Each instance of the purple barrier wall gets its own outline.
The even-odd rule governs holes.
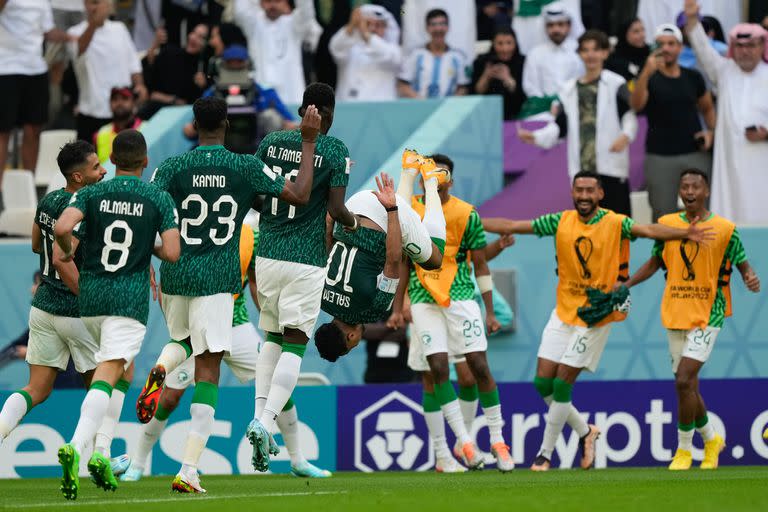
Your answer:
[[[343,386],[338,388],[337,412],[338,444],[337,469],[366,471],[417,470],[432,469],[435,455],[429,442],[425,422],[421,412],[421,389],[419,385],[370,386]],[[574,403],[587,417],[588,422],[597,424],[603,433],[597,447],[596,467],[625,466],[665,466],[671,459],[677,444],[676,417],[676,401],[673,381],[634,381],[630,382],[581,382],[574,388]],[[725,435],[728,446],[719,459],[722,465],[751,465],[768,463],[768,441],[762,439],[762,432],[768,424],[768,407],[762,400],[745,400],[748,396],[762,397],[768,390],[768,380],[703,380],[702,391],[710,411],[709,416],[717,431]],[[544,428],[544,405],[531,384],[500,384],[504,422],[504,437],[511,445],[513,457],[521,467],[530,465],[540,446]],[[569,468],[579,464],[578,438],[567,426],[563,435],[558,441],[553,466]],[[484,417],[477,416],[472,430],[481,450],[490,450]],[[699,435],[695,439],[694,460],[701,460],[703,449]],[[449,444],[454,441],[449,432]]]
[[[566,161],[566,145],[565,141],[550,150],[545,150],[523,143],[517,136],[517,128],[518,124],[527,129],[536,129],[543,126],[543,122],[529,122],[505,122],[504,127],[504,170],[506,174],[516,176],[515,181],[479,208],[480,214],[484,216],[503,216],[511,218],[529,218],[550,212],[572,207]],[[642,190],[644,186],[643,163],[647,121],[644,117],[639,117],[639,135],[630,147],[630,181],[632,190]]]

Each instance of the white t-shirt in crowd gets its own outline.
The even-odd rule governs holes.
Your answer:
[[[51,5],[53,9],[76,12],[85,12],[84,4],[84,0],[50,0]]]
[[[420,48],[411,52],[405,60],[398,75],[398,79],[407,83],[423,98],[439,98],[455,94],[457,87],[469,85],[470,81],[467,69],[468,65],[465,57],[462,52],[449,48],[447,52],[441,55],[435,55],[426,48]]]
[[[397,99],[396,76],[401,64],[401,51],[399,45],[389,42],[375,34],[371,34],[367,44],[356,30],[351,36],[343,26],[329,41],[329,50],[338,65],[338,81],[336,91],[337,101],[388,101]]]
[[[581,76],[584,72],[583,62],[576,52],[576,44],[570,40],[566,40],[560,45],[555,45],[551,40],[547,41],[533,48],[525,60],[523,75],[523,89],[528,97],[538,97],[556,95],[567,81]]]
[[[94,32],[92,41],[83,55],[78,56],[78,45],[77,41],[69,43],[69,50],[74,63],[74,69],[80,93],[78,106],[80,114],[100,118],[112,118],[109,100],[112,87],[131,86],[132,82],[131,75],[142,72],[142,67],[128,29],[122,22],[108,21]],[[81,36],[87,28],[87,20],[67,30],[70,35]]]
[[[43,46],[44,34],[54,28],[52,10],[48,0],[9,0],[0,13],[0,75],[12,75],[17,74],[30,76],[39,75],[47,72],[47,65],[43,57]]]
[[[429,37],[426,27],[426,15],[430,10],[438,8],[447,12],[449,19],[449,28],[446,38],[447,44],[453,48],[459,50],[471,61],[475,56],[475,43],[477,38],[476,19],[476,2],[472,0],[453,0],[449,1],[441,0],[404,0],[402,14],[402,45],[405,53],[425,45],[429,42]]]

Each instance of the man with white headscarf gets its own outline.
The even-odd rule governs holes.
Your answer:
[[[697,0],[685,0],[686,32],[702,69],[718,88],[718,113],[715,134],[712,188],[712,210],[738,224],[768,224],[768,209],[763,198],[768,187],[768,173],[761,169],[768,160],[768,96],[765,91],[768,80],[768,33],[758,24],[738,24],[729,33],[729,50],[727,58],[719,55],[711,46],[698,18],[699,6]]]
[[[381,6],[375,5],[365,5],[352,11],[349,22],[332,37],[329,44],[329,50],[339,68],[336,96],[338,101],[385,101],[397,99],[396,76],[399,69],[402,57],[399,43],[400,29],[391,13]]]
[[[535,47],[547,41],[547,36],[545,30],[545,18],[544,14],[545,8],[554,0],[516,0],[516,8],[514,17],[512,21],[512,26],[517,35],[518,45],[520,53],[527,55]],[[562,8],[569,12],[571,20],[571,28],[568,39],[574,43],[585,31],[581,16],[581,0],[563,0],[555,3],[562,7],[554,6],[558,9]]]
[[[557,94],[566,82],[577,78],[584,73],[584,66],[576,51],[576,46],[568,39],[572,26],[572,17],[570,13],[562,2],[554,2],[544,7],[543,12],[546,29],[547,40],[533,48],[526,58],[523,73],[523,88],[528,98],[521,112],[521,117],[527,117],[549,111],[551,104],[556,98]]]

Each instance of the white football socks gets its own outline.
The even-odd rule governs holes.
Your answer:
[[[110,404],[110,395],[104,389],[92,387],[88,392],[81,406],[80,417],[71,441],[71,443],[78,452],[82,453],[87,445],[91,442],[102,423]]]
[[[437,178],[432,178],[425,181],[425,211],[422,223],[431,238],[435,238],[441,240],[446,240],[446,223],[441,200],[438,191],[438,185]]]
[[[142,426],[141,433],[139,437],[135,452],[131,455],[131,467],[143,472],[146,469],[149,455],[167,425],[168,419],[163,420],[159,420],[154,416],[150,422]]]
[[[416,177],[420,175],[419,169],[402,169],[396,194],[403,199],[404,199],[409,206],[411,205],[415,181],[416,181]]]
[[[696,429],[702,437],[705,442],[709,441],[715,438],[716,433],[712,425],[711,421],[708,421],[704,426]]]
[[[299,424],[297,410],[295,405],[289,409],[281,411],[277,418],[276,422],[281,434],[293,466],[297,466],[307,461],[306,460],[301,449],[299,433]]]
[[[282,351],[281,345],[267,340],[262,346],[256,362],[255,393],[255,411],[254,418],[259,419],[263,412],[270,390],[272,380],[276,366],[280,358]]]
[[[198,403],[192,402],[190,409],[191,417],[190,430],[188,434],[184,455],[182,462],[182,473],[186,474],[197,470],[197,466],[201,455],[204,450],[213,427],[215,411],[213,406],[203,403]]]
[[[0,414],[0,441],[4,440],[16,427],[24,417],[28,411],[27,399],[20,393],[17,392],[12,394],[7,398]]]
[[[576,408],[572,405],[566,422],[577,434],[579,438],[583,437],[589,433],[589,427],[587,423]],[[549,407],[553,400],[553,395],[542,398]]]
[[[187,352],[181,344],[174,342],[168,342],[163,348],[155,364],[163,365],[166,371],[166,375],[170,374],[175,369],[183,363],[188,357]]]
[[[291,352],[282,351],[273,373],[271,384],[264,409],[259,419],[262,424],[268,432],[273,432],[276,425],[276,419],[291,396],[297,383],[300,371],[302,358],[298,355]]]
[[[108,458],[111,457],[111,445],[116,427],[122,410],[125,397],[125,393],[115,387],[112,392],[108,407],[101,424],[96,434],[94,451],[100,453]]]
[[[462,445],[472,441],[466,429],[460,408],[458,399],[457,399],[440,406],[442,413],[453,432]]]
[[[483,407],[483,411],[489,431],[490,441],[491,445],[499,443],[505,443],[502,434],[502,430],[504,423],[501,410],[501,404],[488,407]]]
[[[462,416],[464,421],[465,427],[468,433],[472,431],[474,420],[477,414],[478,398],[471,401],[463,400],[459,397],[459,404]]]
[[[693,445],[693,437],[695,432],[694,429],[687,431],[683,431],[678,428],[678,449],[685,450],[691,452]]]
[[[562,431],[571,408],[571,402],[561,402],[553,401],[550,405],[547,417],[543,440],[540,452],[541,455],[551,460],[554,449],[557,439]]]
[[[424,416],[428,429],[430,438],[433,444],[435,455],[437,459],[452,457],[451,452],[447,444],[447,441],[445,427],[445,423],[442,411],[438,411],[428,412],[424,411]]]

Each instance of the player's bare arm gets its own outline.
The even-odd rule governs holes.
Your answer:
[[[335,221],[340,223],[346,230],[354,231],[359,227],[360,221],[359,217],[348,210],[345,204],[346,187],[330,187],[329,192],[327,210],[331,218]]]
[[[71,261],[74,254],[73,242],[73,238],[72,234],[75,227],[84,217],[83,212],[74,207],[67,207],[62,213],[55,225],[54,230],[54,234],[57,243],[62,250],[61,261]]]
[[[156,245],[153,251],[154,255],[163,260],[172,263],[177,262],[180,256],[181,249],[180,246],[180,234],[178,228],[173,228],[165,231],[160,235],[161,241],[161,245]]]
[[[641,267],[636,270],[624,284],[628,288],[630,288],[645,281],[654,275],[661,267],[662,263],[662,259],[657,256],[651,256]]]
[[[63,253],[58,244],[53,244],[53,266],[62,281],[74,295],[79,295],[79,271],[73,260],[65,261],[62,259]],[[72,238],[72,251],[76,253],[80,241],[75,237]]]
[[[515,240],[514,235],[508,234],[503,235],[493,242],[487,245],[485,249],[486,260],[490,261],[497,257],[500,254],[507,248],[515,244]]]
[[[33,253],[39,254],[43,251],[42,244],[42,234],[39,225],[33,222],[32,231],[31,245]]]
[[[675,228],[660,224],[645,224],[647,225],[634,224],[631,232],[633,236],[643,238],[649,238],[662,241],[677,240],[687,239],[695,242],[704,243],[714,239],[715,235],[712,227],[699,227],[698,224],[699,219],[697,218],[692,220],[688,228],[684,229]]]
[[[400,280],[393,301],[392,312],[386,323],[389,328],[396,329],[404,326],[406,323],[404,319],[404,307],[408,285],[408,278],[404,278]],[[407,258],[403,257],[400,261],[399,275],[404,276],[409,276],[409,271]]]
[[[387,211],[386,261],[383,271],[384,276],[388,278],[395,279],[400,278],[400,264],[402,257],[402,238],[393,179],[385,173],[381,173],[380,177],[376,175],[375,179],[378,190],[372,192]]]
[[[493,298],[491,274],[487,261],[485,250],[471,251],[471,256],[475,274],[481,292],[481,296],[486,310],[486,328],[488,333],[491,334],[499,330],[501,326],[495,315],[493,305]]]
[[[532,234],[534,233],[532,220],[513,220],[502,218],[482,218],[483,229],[487,232],[498,234]]]
[[[751,266],[748,261],[745,261],[737,265],[736,265],[741,275],[745,285],[751,292],[758,293],[760,290],[760,282],[759,278],[754,270]]]
[[[334,221],[330,214],[326,214],[325,222],[326,222],[325,238],[326,252],[330,252],[331,248],[333,244],[333,237]]]
[[[300,128],[302,136],[302,152],[299,172],[294,182],[286,181],[284,188],[279,197],[282,200],[292,205],[306,205],[309,200],[312,188],[314,173],[314,156],[316,140],[320,130],[321,124],[321,117],[317,109],[314,105],[309,105],[302,119]]]

